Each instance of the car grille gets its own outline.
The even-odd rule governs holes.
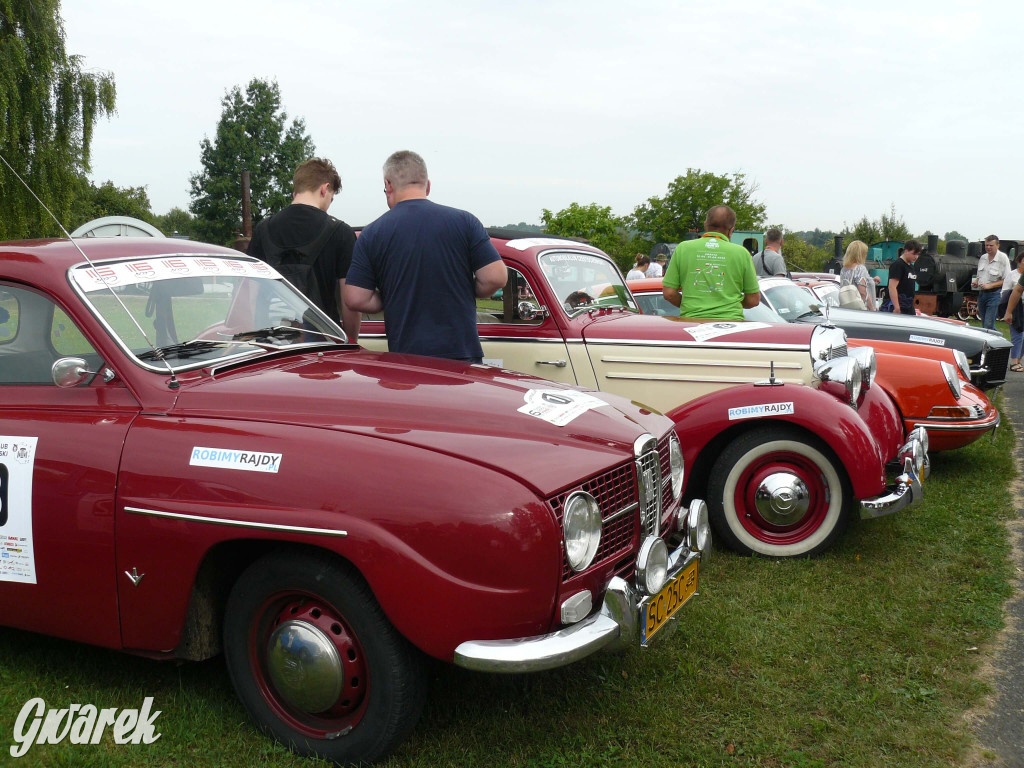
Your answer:
[[[831,360],[847,356],[848,354],[848,349],[846,344],[834,346],[829,347],[828,360]]]
[[[659,444],[657,453],[649,452],[634,462],[627,462],[609,471],[594,477],[575,487],[566,490],[548,501],[560,527],[562,523],[563,506],[569,495],[577,490],[582,490],[593,495],[602,510],[603,518],[601,540],[591,568],[613,559],[632,559],[640,537],[658,533],[666,524],[661,518],[671,499],[668,441],[667,435]],[[638,510],[639,497],[637,467],[642,467],[644,471],[653,471],[658,479],[658,492],[644,510]],[[569,566],[563,548],[562,581],[577,575]]]
[[[993,385],[1005,381],[1011,348],[1009,346],[995,349],[988,349],[985,354],[985,366],[989,371],[983,378],[984,385]]]

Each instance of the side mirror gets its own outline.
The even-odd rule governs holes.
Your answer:
[[[517,313],[520,319],[524,321],[531,321],[541,317],[546,317],[548,313],[546,309],[537,305],[530,301],[520,301],[517,307]]]
[[[80,385],[88,376],[102,375],[104,381],[109,383],[115,376],[114,372],[109,368],[104,367],[102,371],[90,371],[86,366],[86,361],[79,357],[64,357],[55,361],[51,367],[51,375],[55,385],[62,388],[70,388]]]

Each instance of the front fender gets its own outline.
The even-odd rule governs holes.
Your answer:
[[[520,481],[468,460],[380,438],[283,425],[200,419],[174,422],[166,417],[140,417],[126,442],[117,513],[118,588],[123,646],[145,651],[166,652],[178,647],[196,572],[210,551],[226,546],[309,545],[334,552],[360,571],[395,628],[425,653],[450,660],[456,646],[466,639],[536,635],[550,630],[562,564],[561,533],[551,508]],[[195,445],[256,447],[283,456],[277,473],[248,472],[187,464]],[[134,585],[122,574],[134,572],[144,576]],[[566,484],[581,479],[567,472]]]
[[[903,432],[898,416],[885,394],[873,388],[864,394],[860,408],[871,420],[867,424],[860,413],[832,396],[811,387],[795,384],[782,384],[771,386],[748,384],[723,389],[689,402],[667,414],[677,423],[686,467],[684,494],[691,498],[704,493],[711,466],[724,446],[740,435],[769,421],[792,424],[819,438],[833,451],[845,469],[855,497],[860,500],[882,493],[886,483],[885,464],[899,449],[897,434]],[[877,439],[868,424],[874,424],[880,431],[881,439]]]

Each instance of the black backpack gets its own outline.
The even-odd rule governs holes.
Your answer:
[[[324,307],[320,293],[320,288],[312,269],[322,250],[336,230],[339,223],[338,219],[330,218],[315,239],[303,246],[280,246],[271,238],[269,222],[264,227],[266,244],[264,251],[264,261],[275,269],[314,304],[319,307]]]

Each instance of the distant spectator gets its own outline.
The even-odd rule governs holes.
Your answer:
[[[916,271],[913,267],[924,247],[917,241],[912,239],[904,243],[903,251],[898,259],[894,261],[889,270],[888,291],[889,297],[881,309],[890,312],[914,315],[916,311],[914,305],[914,300],[916,289]]]
[[[729,239],[735,229],[736,213],[727,205],[717,205],[709,210],[705,223],[705,233],[698,239],[686,241],[678,245],[672,257],[663,282],[663,297],[672,304],[681,308],[682,317],[699,319],[744,320],[743,309],[757,306],[760,301],[760,290],[750,253],[742,245],[731,243]]]
[[[783,232],[777,228],[769,228],[765,234],[765,246],[763,250],[753,256],[754,264],[756,272],[759,277],[767,277],[774,276],[785,277],[788,271],[782,254]]]
[[[840,273],[840,286],[852,285],[856,286],[864,302],[866,309],[873,311],[877,308],[875,294],[875,283],[865,265],[868,249],[867,245],[859,240],[853,240],[847,248],[844,256],[842,269]]]
[[[649,278],[661,278],[663,275],[663,270],[661,265],[657,261],[657,259],[652,260],[648,259],[650,263],[645,271],[645,276]]]
[[[642,279],[647,276],[646,272],[650,262],[649,256],[637,252],[635,264],[629,271],[626,276],[626,281]]]
[[[983,328],[994,329],[997,314],[1004,282],[1012,270],[1006,254],[999,250],[1000,244],[998,237],[990,234],[984,241],[985,254],[980,257],[977,270],[978,314],[982,320]]]
[[[1001,299],[997,315],[1010,324],[1011,344],[1010,370],[1017,372],[1024,372],[1024,366],[1021,361],[1022,351],[1024,344],[1024,306],[1018,301],[1011,313],[1007,313],[1009,298],[1012,294],[1014,288],[1024,273],[1024,256],[1017,255],[1011,264],[1012,270],[1004,280]]]

